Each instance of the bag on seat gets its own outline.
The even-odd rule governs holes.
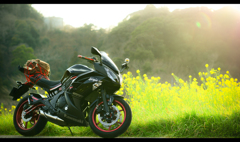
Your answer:
[[[24,84],[28,84],[31,88],[35,83],[36,85],[36,82],[42,78],[44,78],[48,80],[51,80],[48,78],[50,74],[50,65],[46,62],[43,61],[39,59],[31,59],[33,60],[29,60],[24,64],[23,69],[24,67],[24,74],[26,78],[27,82]]]

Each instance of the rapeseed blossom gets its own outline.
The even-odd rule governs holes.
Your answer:
[[[139,69],[138,71],[137,69],[136,73],[140,73]]]
[[[240,111],[240,87],[240,83],[236,82],[239,80],[231,77],[229,71],[226,72],[226,74],[220,74],[221,68],[213,69],[208,69],[209,65],[206,63],[207,72],[198,72],[199,77],[200,85],[198,82],[198,77],[194,77],[191,75],[189,75],[189,82],[182,79],[178,77],[173,73],[170,74],[175,78],[176,81],[173,86],[167,82],[160,82],[161,77],[154,77],[148,78],[147,74],[140,75],[140,70],[136,71],[137,75],[135,78],[129,71],[127,74],[123,74],[124,79],[122,84],[123,88],[116,93],[120,95],[124,94],[128,97],[124,99],[130,104],[130,105],[133,112],[139,113],[139,116],[144,115],[149,116],[149,117],[158,114],[162,117],[173,117],[177,114],[181,114],[185,112],[193,111],[200,115],[205,115],[216,114],[227,115],[231,114],[230,112],[236,111]],[[168,113],[165,113],[166,109],[164,108],[168,108]]]
[[[2,113],[3,114],[11,113],[15,110],[16,106],[12,105],[11,108],[12,109],[4,108],[3,103],[1,103],[0,114]]]

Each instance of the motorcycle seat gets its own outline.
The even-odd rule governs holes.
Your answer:
[[[51,91],[58,88],[62,85],[60,80],[56,81],[52,81],[42,78],[41,79],[37,81],[36,85],[40,86],[41,87],[45,89],[43,90]]]

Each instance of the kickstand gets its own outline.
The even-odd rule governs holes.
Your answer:
[[[73,134],[69,126],[68,127],[68,128],[70,131],[73,137]]]

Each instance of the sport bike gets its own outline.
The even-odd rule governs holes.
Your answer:
[[[41,132],[44,128],[47,122],[47,121],[62,126],[67,126],[72,134],[70,127],[73,126],[83,126],[88,127],[89,125],[93,132],[101,137],[110,138],[116,137],[124,133],[130,125],[132,118],[132,113],[128,104],[123,97],[115,94],[120,88],[123,81],[121,73],[128,68],[129,59],[127,57],[121,67],[121,72],[112,60],[108,56],[108,54],[103,51],[99,51],[96,47],[91,47],[91,53],[99,56],[99,60],[94,57],[85,57],[81,55],[78,55],[79,58],[87,60],[94,65],[94,70],[82,64],[75,64],[67,69],[62,77],[60,81],[51,81],[44,78],[39,79],[34,85],[36,85],[48,92],[47,96],[37,93],[31,93],[22,98],[16,107],[13,118],[14,126],[19,133],[25,136],[33,136]],[[14,87],[10,94],[11,96],[15,97],[15,100],[28,91],[26,85],[18,81],[17,80],[18,88]],[[32,77],[28,77],[32,80],[37,79]]]

